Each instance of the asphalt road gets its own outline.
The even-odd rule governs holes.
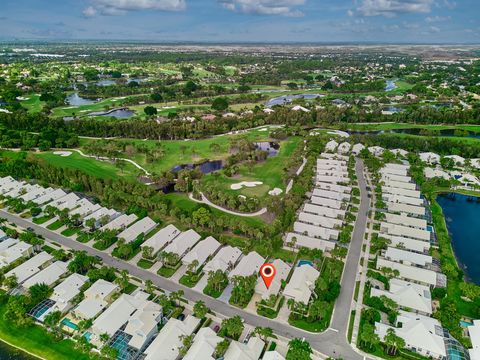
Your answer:
[[[215,312],[228,317],[239,315],[248,324],[254,326],[271,327],[276,334],[288,338],[304,338],[310,342],[312,348],[328,356],[335,358],[342,358],[346,360],[364,360],[363,356],[353,350],[347,340],[348,322],[355,284],[356,273],[365,229],[368,206],[368,200],[363,172],[363,165],[362,161],[357,161],[356,166],[358,181],[361,192],[361,202],[346,265],[342,279],[342,289],[335,306],[331,327],[326,332],[319,334],[313,334],[270,319],[264,318],[229,305],[219,300],[210,297],[170,280],[126,262],[113,257],[105,252],[94,249],[81,243],[37,225],[3,210],[0,210],[0,216],[23,228],[32,227],[37,234],[44,236],[47,241],[53,241],[73,250],[84,250],[91,255],[100,257],[105,265],[112,266],[120,270],[127,270],[130,275],[145,280],[150,280],[158,287],[170,292],[183,290],[185,299],[195,302],[202,299],[207,306]]]

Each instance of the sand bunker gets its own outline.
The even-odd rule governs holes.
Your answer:
[[[268,194],[273,196],[277,196],[281,194],[283,191],[282,189],[278,188],[274,188],[274,189],[269,191]]]
[[[243,188],[244,187],[248,187],[250,188],[258,186],[263,184],[263,182],[256,181],[252,182],[244,182],[246,181],[235,184],[233,184],[229,187],[233,190],[239,190]]]
[[[53,152],[54,155],[58,155],[63,157],[67,157],[71,155],[73,153],[69,151],[57,151]]]

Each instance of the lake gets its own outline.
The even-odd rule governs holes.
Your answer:
[[[74,106],[88,105],[92,104],[96,102],[96,100],[89,99],[81,97],[78,93],[71,93],[66,99],[66,101],[69,105]]]
[[[324,96],[325,95],[317,94],[299,94],[295,95],[291,95],[281,96],[274,98],[270,99],[266,104],[265,106],[269,108],[274,106],[277,105],[283,105],[292,102],[293,100],[300,99],[304,99],[306,100],[319,98]]]
[[[25,353],[13,347],[12,347],[5,343],[0,341],[0,359],[3,360],[31,360],[38,359]]]
[[[395,84],[395,80],[386,80],[386,84],[385,91],[387,92],[395,90],[397,87],[396,82]]]
[[[119,119],[127,119],[133,117],[136,111],[130,110],[127,108],[121,108],[119,109],[114,109],[109,111],[101,112],[93,112],[88,114],[89,117],[101,116],[102,117],[113,117]]]
[[[455,255],[459,264],[464,271],[467,279],[480,286],[480,265],[478,259],[478,255],[480,252],[480,223],[478,220],[480,217],[480,199],[473,197],[458,194],[450,193],[444,194],[438,196],[437,201],[442,208],[444,213],[449,233],[451,234],[453,247]]]

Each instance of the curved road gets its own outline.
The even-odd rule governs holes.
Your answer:
[[[310,333],[277,321],[268,319],[234,307],[217,299],[212,298],[187,287],[126,262],[115,258],[109,254],[95,249],[38,225],[0,209],[0,216],[23,228],[32,227],[37,234],[44,236],[47,241],[53,241],[75,250],[83,250],[92,255],[102,258],[105,265],[112,266],[120,270],[127,270],[131,276],[144,280],[149,279],[158,287],[171,292],[183,289],[185,298],[190,301],[203,300],[207,306],[215,312],[228,317],[239,315],[247,323],[253,326],[271,327],[276,334],[289,338],[304,338],[310,342],[312,348],[328,356],[335,358],[342,358],[346,360],[364,360],[363,356],[353,350],[347,340],[348,322],[355,284],[356,275],[366,223],[366,215],[368,211],[368,200],[363,172],[363,163],[357,159],[356,170],[361,193],[361,202],[350,248],[342,280],[342,289],[335,306],[331,326],[326,332],[319,334]]]

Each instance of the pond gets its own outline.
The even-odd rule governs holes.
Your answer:
[[[268,157],[272,157],[278,155],[280,149],[280,145],[278,143],[272,142],[255,142],[255,147],[259,150],[265,151],[268,152]]]
[[[384,111],[392,113],[399,113],[404,112],[404,109],[398,107],[396,106],[390,105],[382,108],[382,111]]]
[[[319,98],[324,96],[325,95],[317,94],[298,94],[296,95],[289,95],[281,96],[274,98],[270,99],[266,104],[265,106],[270,108],[276,105],[283,105],[291,102],[294,100],[299,99],[303,99],[307,100]]]
[[[387,92],[395,90],[397,87],[395,80],[386,80],[385,83],[386,81],[385,91]]]
[[[415,135],[436,136],[448,137],[463,136],[455,132],[455,129],[428,130],[420,128],[406,128],[404,129],[376,130],[372,131],[349,131],[350,134],[365,135],[374,135],[392,133],[392,134],[396,133],[403,134]],[[465,137],[474,138],[480,139],[480,132],[468,131],[464,131]]]
[[[126,119],[130,118],[135,115],[135,111],[131,110],[127,108],[120,108],[118,109],[114,109],[109,111],[101,112],[93,112],[88,114],[89,117],[101,116],[102,117],[113,117],[119,119]]]
[[[67,95],[66,101],[68,105],[75,106],[88,105],[93,104],[97,102],[96,100],[89,99],[81,97],[76,91],[68,96]]]
[[[96,83],[97,86],[109,86],[116,85],[116,82],[113,80],[104,80],[106,79],[98,81]]]
[[[31,360],[38,359],[25,353],[15,348],[10,346],[4,342],[0,341],[0,359],[5,360]]]
[[[223,168],[223,161],[221,160],[209,160],[199,164],[183,164],[173,167],[171,171],[175,173],[185,169],[194,169],[196,168],[200,170],[203,174],[207,174],[212,172],[217,171]]]
[[[445,217],[448,230],[452,238],[452,244],[454,252],[460,267],[465,271],[466,278],[476,284],[480,286],[480,264],[478,260],[478,255],[480,252],[480,223],[478,220],[480,217],[480,198],[451,193],[439,195],[436,200],[442,208]]]

